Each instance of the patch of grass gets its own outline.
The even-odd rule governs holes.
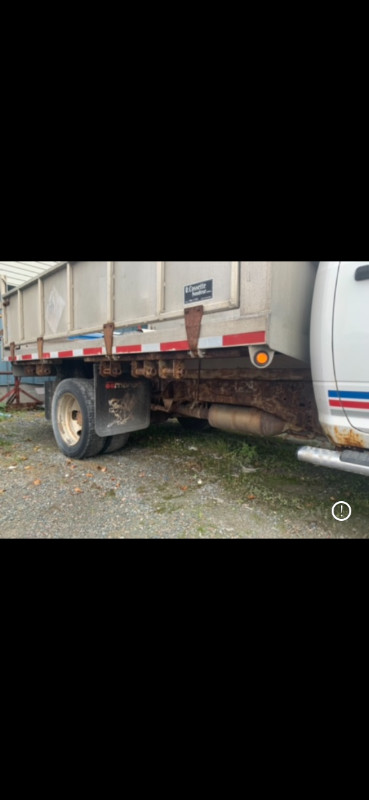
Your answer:
[[[10,443],[10,442],[6,440],[0,439],[0,449],[3,455],[5,456],[9,455],[12,450],[14,445]]]
[[[104,498],[107,499],[115,499],[116,497],[116,491],[113,489],[111,489],[104,493]]]
[[[230,494],[237,505],[260,505],[292,519],[304,518],[316,520],[330,531],[335,530],[344,535],[349,530],[333,520],[331,510],[333,503],[341,499],[349,502],[353,509],[352,524],[359,532],[366,533],[369,528],[369,488],[368,479],[362,476],[321,468],[298,462],[297,457],[298,444],[280,439],[266,439],[228,434],[216,430],[200,435],[190,434],[174,422],[153,427],[147,432],[143,431],[132,436],[133,442],[164,454],[169,454],[181,462],[183,469],[188,475],[188,485],[196,477],[216,483]]]
[[[165,506],[159,506],[155,508],[155,513],[159,514],[163,514],[167,513],[170,509],[169,509]]]

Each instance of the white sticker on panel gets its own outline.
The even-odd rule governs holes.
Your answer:
[[[64,299],[57,291],[54,287],[51,291],[48,300],[46,308],[46,320],[51,330],[54,334],[57,332],[60,321],[66,304]]]

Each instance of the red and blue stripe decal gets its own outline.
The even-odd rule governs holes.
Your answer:
[[[329,399],[329,404],[331,408],[353,409],[360,410],[369,410],[369,392],[345,391],[340,392],[336,391],[328,391]]]

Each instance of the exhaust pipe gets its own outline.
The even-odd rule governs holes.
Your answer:
[[[206,406],[195,403],[196,404],[186,404],[180,405],[175,407],[175,413],[179,414],[184,417],[208,420],[208,409]]]
[[[285,432],[289,429],[289,425],[283,420],[259,409],[216,404],[211,406],[208,419],[211,426],[218,429],[231,433],[256,435],[264,437],[269,437],[279,435]]]

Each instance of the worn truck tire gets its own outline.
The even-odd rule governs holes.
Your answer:
[[[130,434],[122,434],[114,436],[107,437],[106,442],[102,450],[102,453],[106,454],[114,452],[123,449],[126,445],[129,439]]]
[[[67,457],[77,459],[89,458],[99,454],[103,449],[106,443],[106,437],[99,437],[95,431],[95,415],[94,410],[95,398],[93,381],[85,379],[65,379],[58,384],[53,397],[51,416],[54,435],[59,448]]]

